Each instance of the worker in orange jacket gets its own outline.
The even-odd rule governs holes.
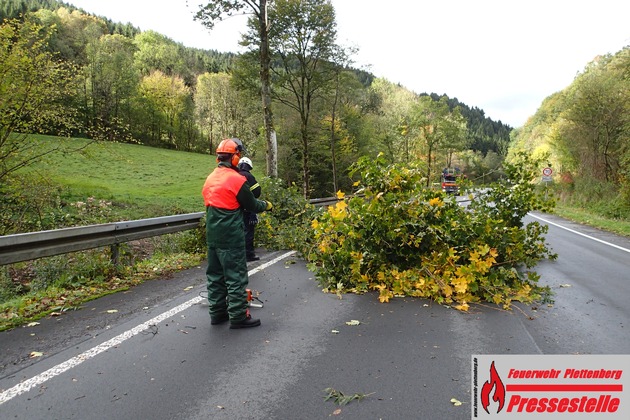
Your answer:
[[[256,199],[250,189],[245,177],[238,172],[237,166],[244,148],[240,138],[230,138],[222,141],[216,149],[218,166],[207,178],[202,190],[206,211],[206,236],[208,251],[208,263],[206,272],[209,307],[212,325],[223,324],[229,320],[231,329],[260,326],[260,320],[251,318],[248,310],[247,291],[248,280],[243,217],[243,210],[255,213],[272,210],[273,206],[271,202]]]

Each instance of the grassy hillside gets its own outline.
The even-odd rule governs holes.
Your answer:
[[[82,139],[63,139],[47,136],[36,136],[33,140],[41,143],[41,148],[50,149],[62,143],[64,150],[73,150],[73,152],[57,151],[49,155],[45,161],[27,170],[40,174],[63,188],[62,199],[67,202],[86,201],[88,197],[112,201],[115,215],[125,218],[139,218],[160,216],[181,213],[203,211],[203,204],[200,192],[205,178],[216,166],[215,156],[147,147],[138,145],[114,143],[95,143]]]

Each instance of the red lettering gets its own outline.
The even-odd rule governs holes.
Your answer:
[[[579,409],[578,410],[579,412],[583,412],[584,408],[584,405],[586,401],[587,397],[585,396],[583,396],[580,401]]]
[[[597,398],[585,396],[573,398],[525,398],[518,395],[511,395],[508,403],[507,412],[548,413],[562,413],[566,412],[573,413],[578,412],[582,413],[605,412],[613,413],[618,410],[620,403],[620,398],[613,398],[609,395],[601,395]]]
[[[532,399],[529,399],[527,404],[526,411],[530,413],[535,411],[538,401],[538,399],[534,398],[530,398]]]
[[[600,397],[598,399],[597,405],[595,409],[596,412],[602,412],[603,410],[602,411],[603,400],[601,394]]]
[[[610,401],[610,403],[607,408],[607,411],[610,412],[616,412],[619,406],[620,400],[617,398],[612,398]]]
[[[510,399],[507,411],[510,412],[512,411],[512,408],[518,405],[521,399],[522,398],[518,395],[512,395]]]
[[[569,403],[569,402],[568,398],[563,398],[559,400],[558,408],[557,411],[560,412],[565,412]]]
[[[518,411],[518,412],[522,412],[524,407],[528,400],[528,398],[522,398],[519,404]]]
[[[513,370],[515,369],[510,369],[509,373],[508,374],[508,378],[517,377],[516,374],[518,371]]]

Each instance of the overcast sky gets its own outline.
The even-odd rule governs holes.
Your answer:
[[[630,43],[630,0],[427,0],[331,0],[335,8],[339,43],[360,49],[355,58],[355,67],[365,68],[377,76],[402,85],[415,92],[446,94],[471,107],[477,107],[485,111],[487,116],[518,128],[533,115],[546,97],[567,87],[578,73],[597,55],[617,52]],[[193,20],[191,15],[204,0],[63,0],[89,12],[123,23],[129,22],[143,30],[151,29],[187,46],[229,52],[240,52],[238,42],[245,27],[245,17],[235,17],[217,24],[212,33]]]

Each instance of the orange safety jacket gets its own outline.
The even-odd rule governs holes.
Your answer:
[[[245,247],[243,216],[242,209],[255,213],[265,211],[267,203],[265,201],[256,199],[246,182],[246,178],[238,173],[229,163],[220,162],[218,167],[208,176],[202,189],[202,194],[206,208],[206,238],[209,247],[232,248]]]
[[[210,206],[223,209],[232,210],[238,209],[240,205],[237,199],[237,196],[241,188],[246,181],[246,178],[230,167],[224,166],[219,166],[208,176],[202,190],[205,207]]]

